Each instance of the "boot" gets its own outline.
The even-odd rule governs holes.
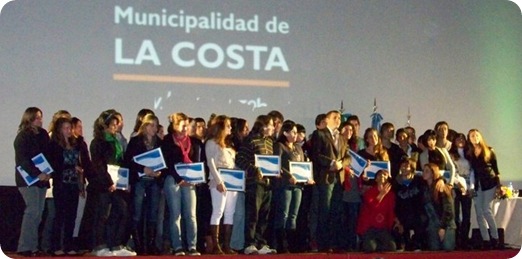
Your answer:
[[[281,228],[275,230],[277,246],[277,250],[279,254],[284,254],[289,253],[288,247],[288,243],[286,234],[285,229]]]
[[[230,246],[231,237],[232,233],[232,225],[226,224],[227,225],[223,225],[223,248],[223,252],[228,255],[233,255],[237,254],[237,252],[233,250]]]
[[[144,254],[143,241],[143,235],[142,231],[139,231],[138,228],[138,222],[133,222],[131,233],[133,240],[134,244],[134,248],[136,252],[138,255],[142,255]]]
[[[204,237],[205,241],[205,250],[204,250],[206,254],[212,254],[212,253],[214,249],[214,244],[211,235],[207,235]]]
[[[223,255],[224,253],[221,249],[219,242],[219,225],[210,225],[211,234],[212,238],[213,245],[214,245],[213,249],[212,254]]]
[[[146,247],[148,256],[149,255],[158,255],[159,253],[158,249],[157,248],[155,239],[156,237],[156,223],[149,223],[147,226],[147,247]]]

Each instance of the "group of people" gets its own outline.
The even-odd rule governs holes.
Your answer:
[[[53,255],[76,255],[81,250],[88,250],[96,256],[172,255],[228,254],[263,254],[309,252],[341,253],[358,251],[447,250],[469,247],[470,213],[473,200],[483,242],[482,249],[502,248],[492,212],[492,203],[500,183],[495,154],[475,128],[466,135],[450,130],[448,123],[441,121],[417,139],[412,126],[395,130],[393,123],[384,123],[379,129],[369,128],[359,137],[360,120],[354,115],[344,118],[338,110],[316,116],[316,129],[307,137],[305,127],[287,119],[278,110],[258,116],[251,129],[245,119],[212,114],[208,122],[201,118],[192,118],[183,113],[170,114],[166,135],[152,109],[143,109],[138,112],[133,132],[128,141],[122,134],[123,116],[114,109],[103,111],[94,122],[92,140],[88,146],[84,139],[82,121],[66,111],[55,112],[47,132],[42,126],[43,111],[36,107],[29,107],[23,114],[15,141],[16,183],[25,205],[17,252],[23,256],[36,256],[46,253]],[[194,184],[179,174],[174,165],[199,162],[205,165],[205,183]],[[133,157],[157,148],[161,149],[167,168],[155,170],[135,162]],[[228,191],[220,169],[237,169],[245,172],[245,192]],[[280,157],[281,170],[277,176],[266,176],[255,162],[255,155],[275,155]],[[389,167],[370,175],[367,168],[357,173],[350,164],[356,155],[367,161],[389,161]],[[290,162],[312,161],[313,176],[305,182],[297,180],[290,170]],[[129,188],[117,188],[108,171],[112,165],[129,168]],[[31,159],[42,153],[53,169],[53,173],[42,172]],[[79,198],[86,198],[78,235],[74,233]],[[39,180],[30,186],[19,171]],[[52,184],[52,199],[46,199],[46,192]],[[44,233],[38,231],[40,224],[45,224]],[[42,223],[42,215],[46,207],[47,212]]]

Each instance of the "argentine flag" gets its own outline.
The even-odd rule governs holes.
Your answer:
[[[362,157],[356,153],[351,150],[349,150],[349,153],[351,157],[351,163],[350,165],[351,167],[354,171],[357,177],[361,177],[360,176],[363,172],[364,169],[367,165],[367,160]]]
[[[390,171],[390,165],[389,161],[370,161],[370,164],[366,172],[368,178],[371,179],[375,179],[376,174],[378,171],[383,169],[388,171],[389,173]]]
[[[116,187],[116,189],[123,190],[127,190],[129,187],[129,169],[115,165],[107,165],[107,169],[109,174],[110,174],[112,180]]]
[[[223,169],[218,169],[225,186],[227,189],[227,191],[245,191],[245,173],[243,170]]]
[[[180,163],[175,165],[175,169],[178,174],[186,181],[193,184],[202,183],[206,182],[205,181],[204,166],[202,162],[197,162],[199,163]]]
[[[264,176],[276,176],[280,174],[280,158],[279,156],[271,155],[257,155],[256,153],[255,158],[255,166],[259,167],[260,168],[263,175]]]

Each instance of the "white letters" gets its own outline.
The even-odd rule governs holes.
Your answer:
[[[128,58],[123,58],[122,42],[122,38],[116,38],[115,43],[115,64],[134,65],[141,65],[145,61],[151,61],[155,65],[160,67],[161,63],[151,40],[144,40],[142,43],[138,53],[136,59]]]

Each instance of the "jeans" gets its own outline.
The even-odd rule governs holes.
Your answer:
[[[344,218],[344,222],[343,224],[346,238],[343,247],[347,248],[347,249],[352,251],[356,251],[358,247],[357,244],[357,237],[356,230],[359,214],[361,202],[344,202],[344,211],[345,213]]]
[[[53,251],[57,251],[63,248],[64,251],[76,250],[73,243],[73,234],[77,212],[79,192],[77,184],[63,184],[63,186],[55,186],[53,189],[53,193],[56,212],[57,217],[55,217],[52,238],[53,243],[52,248]],[[63,247],[61,246],[62,230],[63,232]]]
[[[241,250],[245,247],[244,243],[245,215],[245,192],[237,192],[237,197],[234,215],[233,220],[234,223],[232,233],[230,245],[233,249],[237,250]]]
[[[268,219],[270,211],[272,192],[268,186],[256,183],[250,183],[246,185],[245,204],[245,210],[246,214],[245,221],[245,246],[247,247],[252,245],[260,247],[268,244],[264,236],[268,223]]]
[[[135,223],[140,221],[142,217],[142,210],[143,203],[145,196],[148,200],[147,204],[146,202],[147,208],[145,210],[147,222],[154,224],[157,223],[160,192],[160,188],[156,180],[152,179],[140,179],[134,186],[134,209],[132,218]]]
[[[438,233],[439,229],[438,227],[428,226],[427,231],[427,239],[428,249],[432,251],[442,250],[447,251],[453,251],[455,247],[456,235],[455,229],[451,228],[446,228],[445,234],[443,240],[441,241]]]
[[[274,198],[278,201],[275,213],[275,218],[274,229],[296,229],[296,222],[297,216],[301,202],[302,195],[302,191],[301,187],[297,186],[283,186],[275,191]]]
[[[455,220],[457,227],[457,237],[462,241],[467,241],[469,238],[470,222],[472,199],[471,197],[464,195],[457,189],[454,201],[455,209]],[[459,217],[462,208],[462,218]]]
[[[20,236],[19,238],[17,252],[34,251],[38,251],[38,229],[42,219],[42,214],[45,207],[45,196],[47,188],[42,188],[34,186],[30,187],[19,187],[18,189],[25,203],[25,208],[20,231]]]
[[[495,195],[495,188],[485,191],[479,190],[477,191],[477,195],[475,198],[475,206],[477,221],[480,231],[483,240],[486,241],[490,240],[489,235],[490,234],[492,238],[499,239],[497,226],[492,210],[493,203]],[[488,233],[488,225],[490,232]]]
[[[389,230],[371,228],[361,235],[361,248],[364,252],[387,251],[396,251],[396,245],[393,240],[393,236],[391,234]]]
[[[197,238],[196,207],[196,199],[195,186],[179,187],[172,176],[167,176],[165,180],[164,190],[169,211],[170,235],[172,248],[175,250],[183,248],[181,236],[181,213],[183,213],[184,228],[186,232],[186,239],[188,250],[196,248]]]

